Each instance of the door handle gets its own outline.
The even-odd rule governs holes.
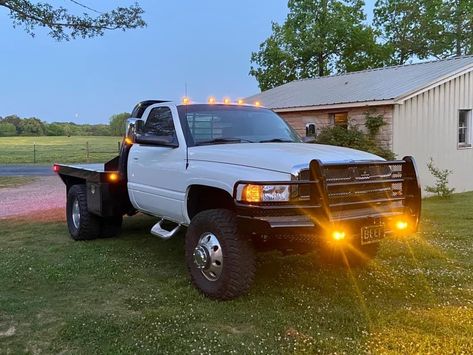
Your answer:
[[[132,159],[136,161],[140,159],[138,157],[134,157],[134,158]]]

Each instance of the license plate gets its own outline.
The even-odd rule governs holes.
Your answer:
[[[374,226],[370,226],[362,227],[361,230],[361,244],[364,245],[378,242],[384,238],[385,236],[384,226],[378,225]]]

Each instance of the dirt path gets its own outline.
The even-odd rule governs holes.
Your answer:
[[[34,215],[47,212],[61,213],[61,218],[64,214],[65,200],[65,188],[59,177],[55,176],[49,177],[39,177],[33,183],[13,188],[4,188],[0,189],[0,219],[23,216]]]

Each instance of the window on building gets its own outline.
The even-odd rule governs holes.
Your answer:
[[[332,114],[333,116],[333,121],[335,126],[339,126],[344,128],[347,129],[348,127],[348,112],[343,112],[341,113],[336,113]]]
[[[459,110],[458,133],[458,143],[459,147],[471,147],[472,133],[472,110]]]

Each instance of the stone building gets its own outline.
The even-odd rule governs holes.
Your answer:
[[[389,67],[296,81],[286,84],[247,98],[248,102],[259,101],[264,106],[272,109],[279,114],[296,130],[302,135],[315,126],[316,133],[328,126],[338,125],[349,128],[355,126],[362,130],[366,130],[365,124],[367,115],[382,115],[385,123],[378,134],[377,139],[380,144],[393,150],[399,159],[407,155],[413,155],[416,159],[420,174],[422,185],[433,184],[434,180],[426,166],[431,157],[437,167],[454,171],[449,179],[451,184],[458,192],[473,190],[473,121],[472,115],[473,103],[473,56],[464,56],[450,59],[399,66]]]

